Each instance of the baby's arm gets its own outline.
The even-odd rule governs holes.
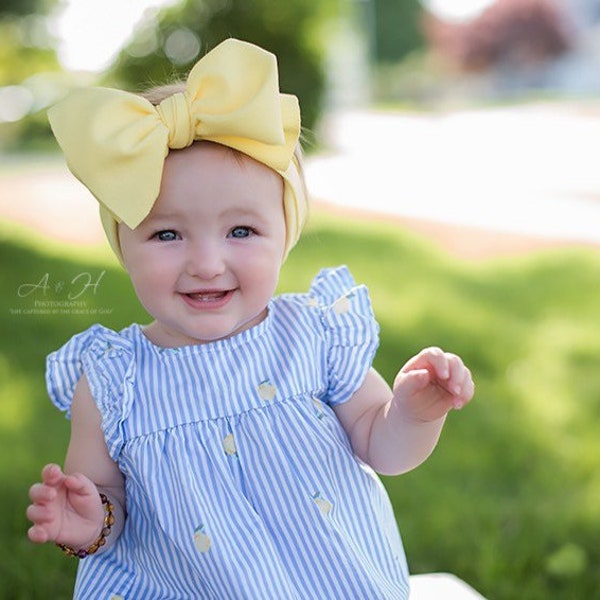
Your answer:
[[[459,357],[436,348],[427,348],[407,362],[396,377],[392,391],[380,375],[373,368],[369,371],[362,385],[348,402],[336,406],[334,410],[350,439],[354,453],[378,472],[391,475],[406,472],[421,464],[431,453],[436,445],[447,414],[450,410],[461,408],[473,398],[474,386],[470,372]]]
[[[27,533],[31,541],[38,543],[52,541],[78,549],[86,549],[98,539],[102,530],[105,512],[99,494],[103,492],[114,506],[115,522],[102,550],[113,544],[122,529],[124,518],[125,497],[123,477],[115,462],[110,458],[101,428],[101,417],[92,397],[87,381],[84,376],[76,386],[71,409],[71,438],[63,471],[58,465],[46,465],[43,470],[41,483],[34,484],[30,490],[31,505],[27,508],[27,516],[34,523]]]

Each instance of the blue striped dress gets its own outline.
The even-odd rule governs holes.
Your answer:
[[[366,287],[356,285],[346,267],[321,271],[306,294],[285,294],[272,299],[264,322],[233,337],[203,345],[163,348],[151,344],[137,324],[118,332],[96,325],[77,335],[47,359],[47,379],[51,400],[68,415],[74,386],[84,372],[102,418],[102,427],[109,452],[125,476],[128,513],[122,534],[110,551],[80,561],[74,598],[111,600],[230,599],[236,600],[295,599],[403,599],[408,597],[408,569],[390,502],[381,483],[371,469],[357,459],[331,407],[348,400],[366,376],[378,344],[378,331]]]

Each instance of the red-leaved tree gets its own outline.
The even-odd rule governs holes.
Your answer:
[[[570,34],[569,19],[560,6],[554,0],[498,0],[472,21],[457,24],[443,21],[428,13],[424,20],[424,31],[426,38],[433,49],[447,58],[463,71],[482,71],[502,64],[525,65],[538,64],[558,56],[570,48]]]

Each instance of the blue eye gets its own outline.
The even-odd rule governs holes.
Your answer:
[[[166,242],[178,240],[179,238],[178,234],[172,230],[164,230],[156,233],[154,237],[160,241]]]
[[[249,237],[253,231],[249,227],[239,226],[232,229],[229,235],[234,238],[241,239]]]

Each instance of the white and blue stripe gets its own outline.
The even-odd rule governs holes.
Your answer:
[[[259,325],[227,340],[175,349],[160,349],[147,340],[137,324],[117,333],[97,325],[76,336],[48,358],[47,381],[53,403],[68,413],[75,384],[84,372],[99,410],[109,451],[125,475],[128,515],[122,535],[110,551],[81,561],[74,597],[85,599],[135,598],[172,599],[403,599],[408,597],[408,570],[390,502],[377,476],[353,455],[348,440],[331,407],[350,398],[369,369],[379,340],[366,287],[356,286],[346,268],[321,271],[307,294],[280,295],[270,303],[268,317]]]

